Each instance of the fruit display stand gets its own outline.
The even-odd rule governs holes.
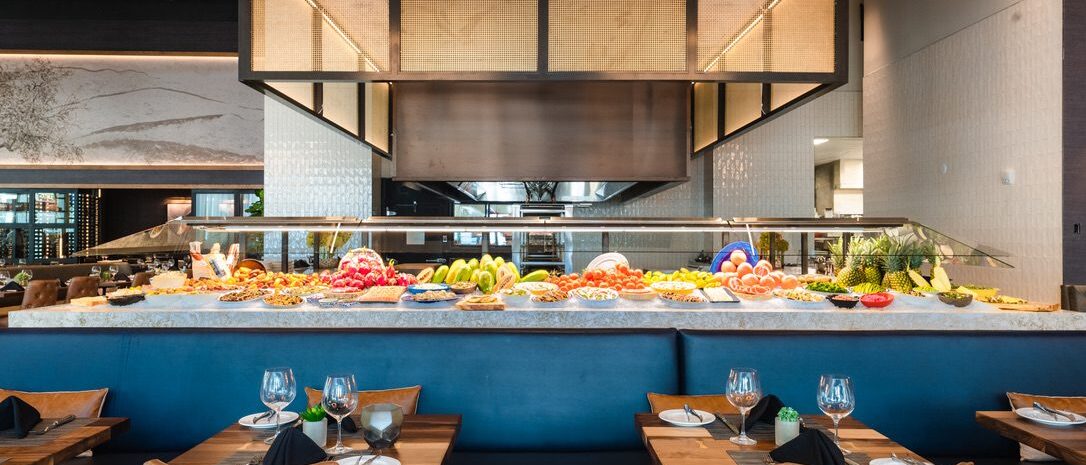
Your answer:
[[[189,283],[170,300],[150,299],[123,306],[78,307],[67,305],[12,312],[11,327],[343,328],[606,329],[660,328],[753,331],[980,331],[1086,330],[1086,315],[1058,310],[1046,312],[1000,310],[1052,310],[1051,304],[1025,301],[982,286],[953,282],[945,268],[946,264],[1011,267],[999,257],[990,256],[917,223],[895,218],[779,219],[663,218],[388,218],[365,219],[263,218],[184,219],[188,240],[230,243],[252,244],[275,235],[347,235],[355,241],[324,254],[342,256],[334,269],[292,272],[239,270],[226,282],[235,287],[304,296],[304,303],[288,308],[269,306],[262,298],[228,303],[200,294],[201,282]],[[490,235],[543,231],[577,236],[623,235],[629,250],[586,250],[585,265],[600,255],[599,268],[559,271],[520,269],[516,255],[491,254],[481,247],[477,255],[451,259],[436,253],[433,258],[446,261],[412,274],[398,271],[389,256],[411,251],[411,244],[400,250],[372,250],[358,245],[359,239],[383,234],[397,236],[420,231],[431,237],[462,233]],[[559,298],[541,306],[525,296],[492,307],[501,311],[474,312],[459,310],[454,299],[433,304],[359,301],[358,297],[373,289],[402,289],[419,282],[450,289],[463,299],[475,295],[506,295],[521,283],[547,284]],[[799,257],[806,266],[811,256],[821,256],[832,269],[820,277],[802,266],[785,271],[760,258],[754,239],[766,231],[800,238]],[[638,251],[641,233],[649,244],[666,234],[712,239],[721,249],[703,271],[683,268],[695,251],[679,250]],[[738,299],[676,307],[652,296],[654,291],[702,294],[701,288],[727,288]],[[598,302],[581,303],[574,290],[586,287],[617,291],[623,297],[603,305]],[[849,309],[835,307],[827,297],[833,292],[849,292],[865,304]],[[937,294],[966,293],[976,298],[962,308],[946,304]],[[836,239],[825,252],[811,252],[808,241],[814,234]],[[345,241],[320,239],[303,244],[341,244]],[[673,269],[652,263],[675,263]],[[288,261],[297,261],[284,246]],[[777,256],[771,251],[761,251],[764,257]],[[276,250],[263,250],[265,260]]]

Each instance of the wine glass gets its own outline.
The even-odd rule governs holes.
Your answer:
[[[5,258],[0,258],[0,267],[5,267],[7,262]]]
[[[6,285],[7,283],[11,281],[11,279],[10,275],[8,271],[0,271],[0,284],[2,284]]]
[[[175,264],[175,260],[171,258],[166,261],[165,268],[167,270],[169,270],[173,268]]]
[[[749,368],[733,368],[729,374],[726,391],[726,396],[729,402],[739,410],[741,415],[741,432],[739,436],[730,438],[731,442],[740,445],[756,445],[757,441],[747,436],[745,424],[747,414],[758,402],[762,396],[759,378],[756,370]]]
[[[90,276],[93,277],[100,277],[101,275],[101,267],[98,265],[93,265],[90,269]]]
[[[337,440],[336,445],[325,450],[329,455],[340,455],[353,451],[353,449],[342,444],[342,420],[354,411],[358,403],[357,386],[353,375],[333,375],[327,377],[323,391],[322,404],[326,413],[337,420]]]
[[[848,376],[829,374],[823,374],[820,379],[817,398],[818,406],[823,413],[830,417],[834,425],[834,442],[840,448],[838,429],[840,420],[850,414],[855,409],[855,399],[852,381]]]
[[[402,408],[396,404],[386,403],[367,405],[361,411],[361,422],[359,426],[362,431],[364,439],[377,456],[381,456],[382,450],[392,446],[399,437],[404,417]]]
[[[280,413],[285,408],[296,398],[296,383],[291,368],[271,368],[265,370],[260,395],[263,403],[274,412],[276,427],[275,435],[264,441],[270,444],[280,432]]]
[[[178,268],[181,273],[186,273],[186,272],[188,268],[188,262],[185,260],[180,260],[178,263]]]
[[[108,267],[109,276],[109,280],[113,280],[116,277],[119,270],[118,266],[114,265],[112,265]]]

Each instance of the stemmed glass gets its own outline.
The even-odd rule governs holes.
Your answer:
[[[754,445],[758,442],[746,435],[746,415],[758,402],[763,397],[757,370],[749,368],[733,368],[729,374],[726,391],[726,396],[729,402],[739,410],[741,415],[741,432],[739,436],[730,438],[731,442],[740,445]]]
[[[359,426],[363,433],[364,439],[377,456],[381,455],[383,450],[392,446],[398,438],[404,418],[402,408],[396,404],[386,403],[367,405],[361,411],[361,422]]]
[[[186,273],[186,272],[188,268],[188,264],[186,260],[180,260],[178,263],[178,268],[181,273]]]
[[[823,374],[820,378],[817,399],[818,405],[821,411],[832,419],[834,427],[834,442],[840,449],[840,444],[838,435],[839,423],[841,419],[851,414],[855,407],[855,399],[852,381],[848,376],[829,374]]]
[[[99,265],[95,265],[90,268],[90,276],[93,277],[100,277],[101,275],[101,268]]]
[[[108,267],[109,276],[109,280],[111,280],[111,281],[115,279],[119,270],[118,266],[114,265],[112,265]]]
[[[167,260],[165,264],[165,268],[167,271],[172,269],[173,268],[175,264],[175,260],[171,258]]]
[[[2,267],[6,266],[7,260],[3,258],[0,258],[0,267]]]
[[[0,284],[2,284],[6,285],[7,283],[11,281],[11,279],[10,275],[8,271],[0,271]]]
[[[275,412],[276,431],[274,436],[264,441],[269,444],[280,434],[280,413],[296,398],[296,382],[291,368],[270,368],[265,370],[260,395],[263,403]]]
[[[353,412],[356,408],[358,403],[357,386],[353,375],[333,375],[327,377],[323,391],[322,404],[326,413],[337,420],[337,442],[334,446],[325,450],[329,455],[340,455],[353,451],[353,449],[344,445],[342,441],[342,420]]]

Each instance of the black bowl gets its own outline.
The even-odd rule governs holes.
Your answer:
[[[963,294],[963,296],[959,298],[956,298],[946,295],[946,293],[939,293],[938,296],[939,300],[946,304],[961,308],[961,307],[965,307],[971,304],[973,300],[973,295],[969,294]]]
[[[855,308],[859,303],[859,298],[852,297],[856,300],[838,300],[833,298],[839,295],[844,295],[842,294],[836,294],[826,297],[835,307],[849,309]]]

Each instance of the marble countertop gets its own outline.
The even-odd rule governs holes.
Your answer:
[[[349,308],[323,308],[308,304],[292,309],[271,309],[260,303],[238,304],[227,306],[213,302],[143,302],[125,307],[104,305],[91,308],[65,305],[10,312],[9,326],[15,328],[317,328],[436,328],[463,329],[611,329],[656,328],[774,331],[1086,331],[1086,313],[1063,311],[1040,313],[999,310],[983,303],[974,303],[963,309],[950,307],[934,301],[929,305],[906,305],[897,301],[888,309],[837,309],[827,302],[814,305],[796,304],[774,299],[769,301],[719,304],[700,309],[675,309],[658,302],[638,302],[622,301],[612,309],[586,308],[573,303],[561,308],[512,307],[502,311],[463,311],[452,308],[409,308],[402,305],[380,304]]]

